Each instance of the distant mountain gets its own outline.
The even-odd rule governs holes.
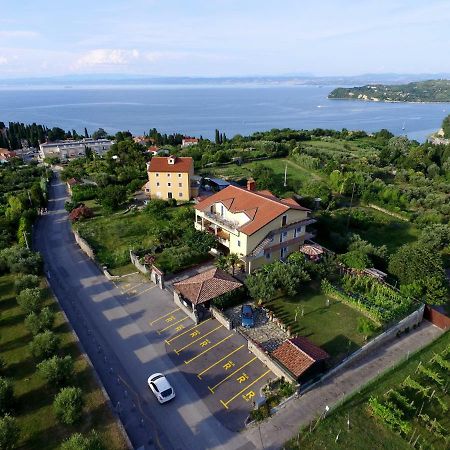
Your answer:
[[[445,79],[434,80],[418,81],[405,84],[390,85],[384,84],[370,84],[358,87],[346,88],[341,87],[333,90],[327,97],[331,99],[346,99],[370,101],[395,102],[450,102],[450,80]]]
[[[352,86],[360,84],[370,85],[375,84],[399,84],[426,80],[433,78],[450,78],[450,74],[366,74],[351,76],[316,76],[303,73],[274,76],[254,76],[202,77],[174,77],[128,74],[78,74],[48,77],[36,77],[32,78],[8,79],[3,78],[0,82],[0,86],[12,87],[53,86],[69,87],[84,86],[147,86],[170,85],[185,85],[190,86],[213,85],[223,86],[240,85],[283,85],[290,86],[294,85],[341,86]]]

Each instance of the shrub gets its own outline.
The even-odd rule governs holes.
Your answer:
[[[43,360],[52,357],[56,352],[58,348],[60,341],[59,337],[52,332],[47,330],[43,332],[36,335],[33,340],[30,344],[30,350],[32,354],[35,358],[39,360]]]
[[[40,313],[33,312],[28,315],[25,319],[25,324],[28,329],[32,335],[36,335],[44,331],[52,328],[55,316],[49,307],[44,307]]]
[[[39,277],[35,275],[29,274],[27,275],[23,275],[16,279],[14,284],[15,292],[18,294],[24,290],[25,289],[31,289],[36,288],[39,286],[40,282]]]
[[[7,365],[5,361],[1,356],[0,358],[0,373],[5,369]]]
[[[24,247],[16,245],[5,249],[0,252],[0,266],[4,265],[10,272],[14,273],[37,274],[41,273],[42,265],[42,259],[39,253],[33,252]]]
[[[8,414],[7,414],[0,418],[0,450],[11,450],[16,448],[20,435],[20,431],[17,425],[16,419]]]
[[[12,382],[10,379],[4,377],[0,377],[0,414],[4,414],[10,412],[13,406],[14,402],[14,390]]]
[[[20,292],[20,293],[17,297],[17,302],[23,311],[27,313],[37,312],[41,308],[42,298],[42,291],[38,288],[26,288]]]
[[[55,397],[53,404],[56,416],[60,422],[67,425],[71,425],[79,421],[82,415],[83,401],[81,389],[73,387],[67,387],[61,389],[59,393]]]
[[[358,317],[357,331],[362,334],[365,335],[366,338],[372,334],[376,329],[376,327],[374,323],[369,319],[365,317]]]
[[[63,358],[56,356],[54,356],[51,358],[43,361],[36,366],[38,370],[40,375],[47,380],[50,385],[63,386],[68,384],[72,380],[74,372],[74,361],[70,356],[66,356]]]
[[[61,450],[105,450],[106,448],[97,432],[92,430],[89,435],[85,436],[79,433],[72,434],[66,441],[64,441],[61,447]]]

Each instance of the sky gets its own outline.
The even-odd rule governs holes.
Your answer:
[[[116,74],[162,76],[256,76],[305,74],[322,76],[353,75],[368,73],[450,73],[450,0],[444,0],[136,0],[18,0],[12,1],[0,0],[0,78],[12,78],[83,74]]]

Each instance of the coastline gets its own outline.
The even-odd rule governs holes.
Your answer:
[[[450,104],[450,99],[447,101],[412,101],[390,100],[375,100],[359,98],[329,97],[326,98],[329,100],[343,100],[363,102],[374,103],[393,103],[416,104]]]

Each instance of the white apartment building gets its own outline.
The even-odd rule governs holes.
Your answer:
[[[49,143],[40,144],[40,149],[39,153],[42,160],[47,157],[57,157],[63,160],[71,159],[81,157],[85,155],[85,151],[88,146],[95,154],[101,156],[109,150],[114,141],[106,139],[100,139],[96,140],[92,139],[81,139],[83,140],[75,141],[71,140]]]

